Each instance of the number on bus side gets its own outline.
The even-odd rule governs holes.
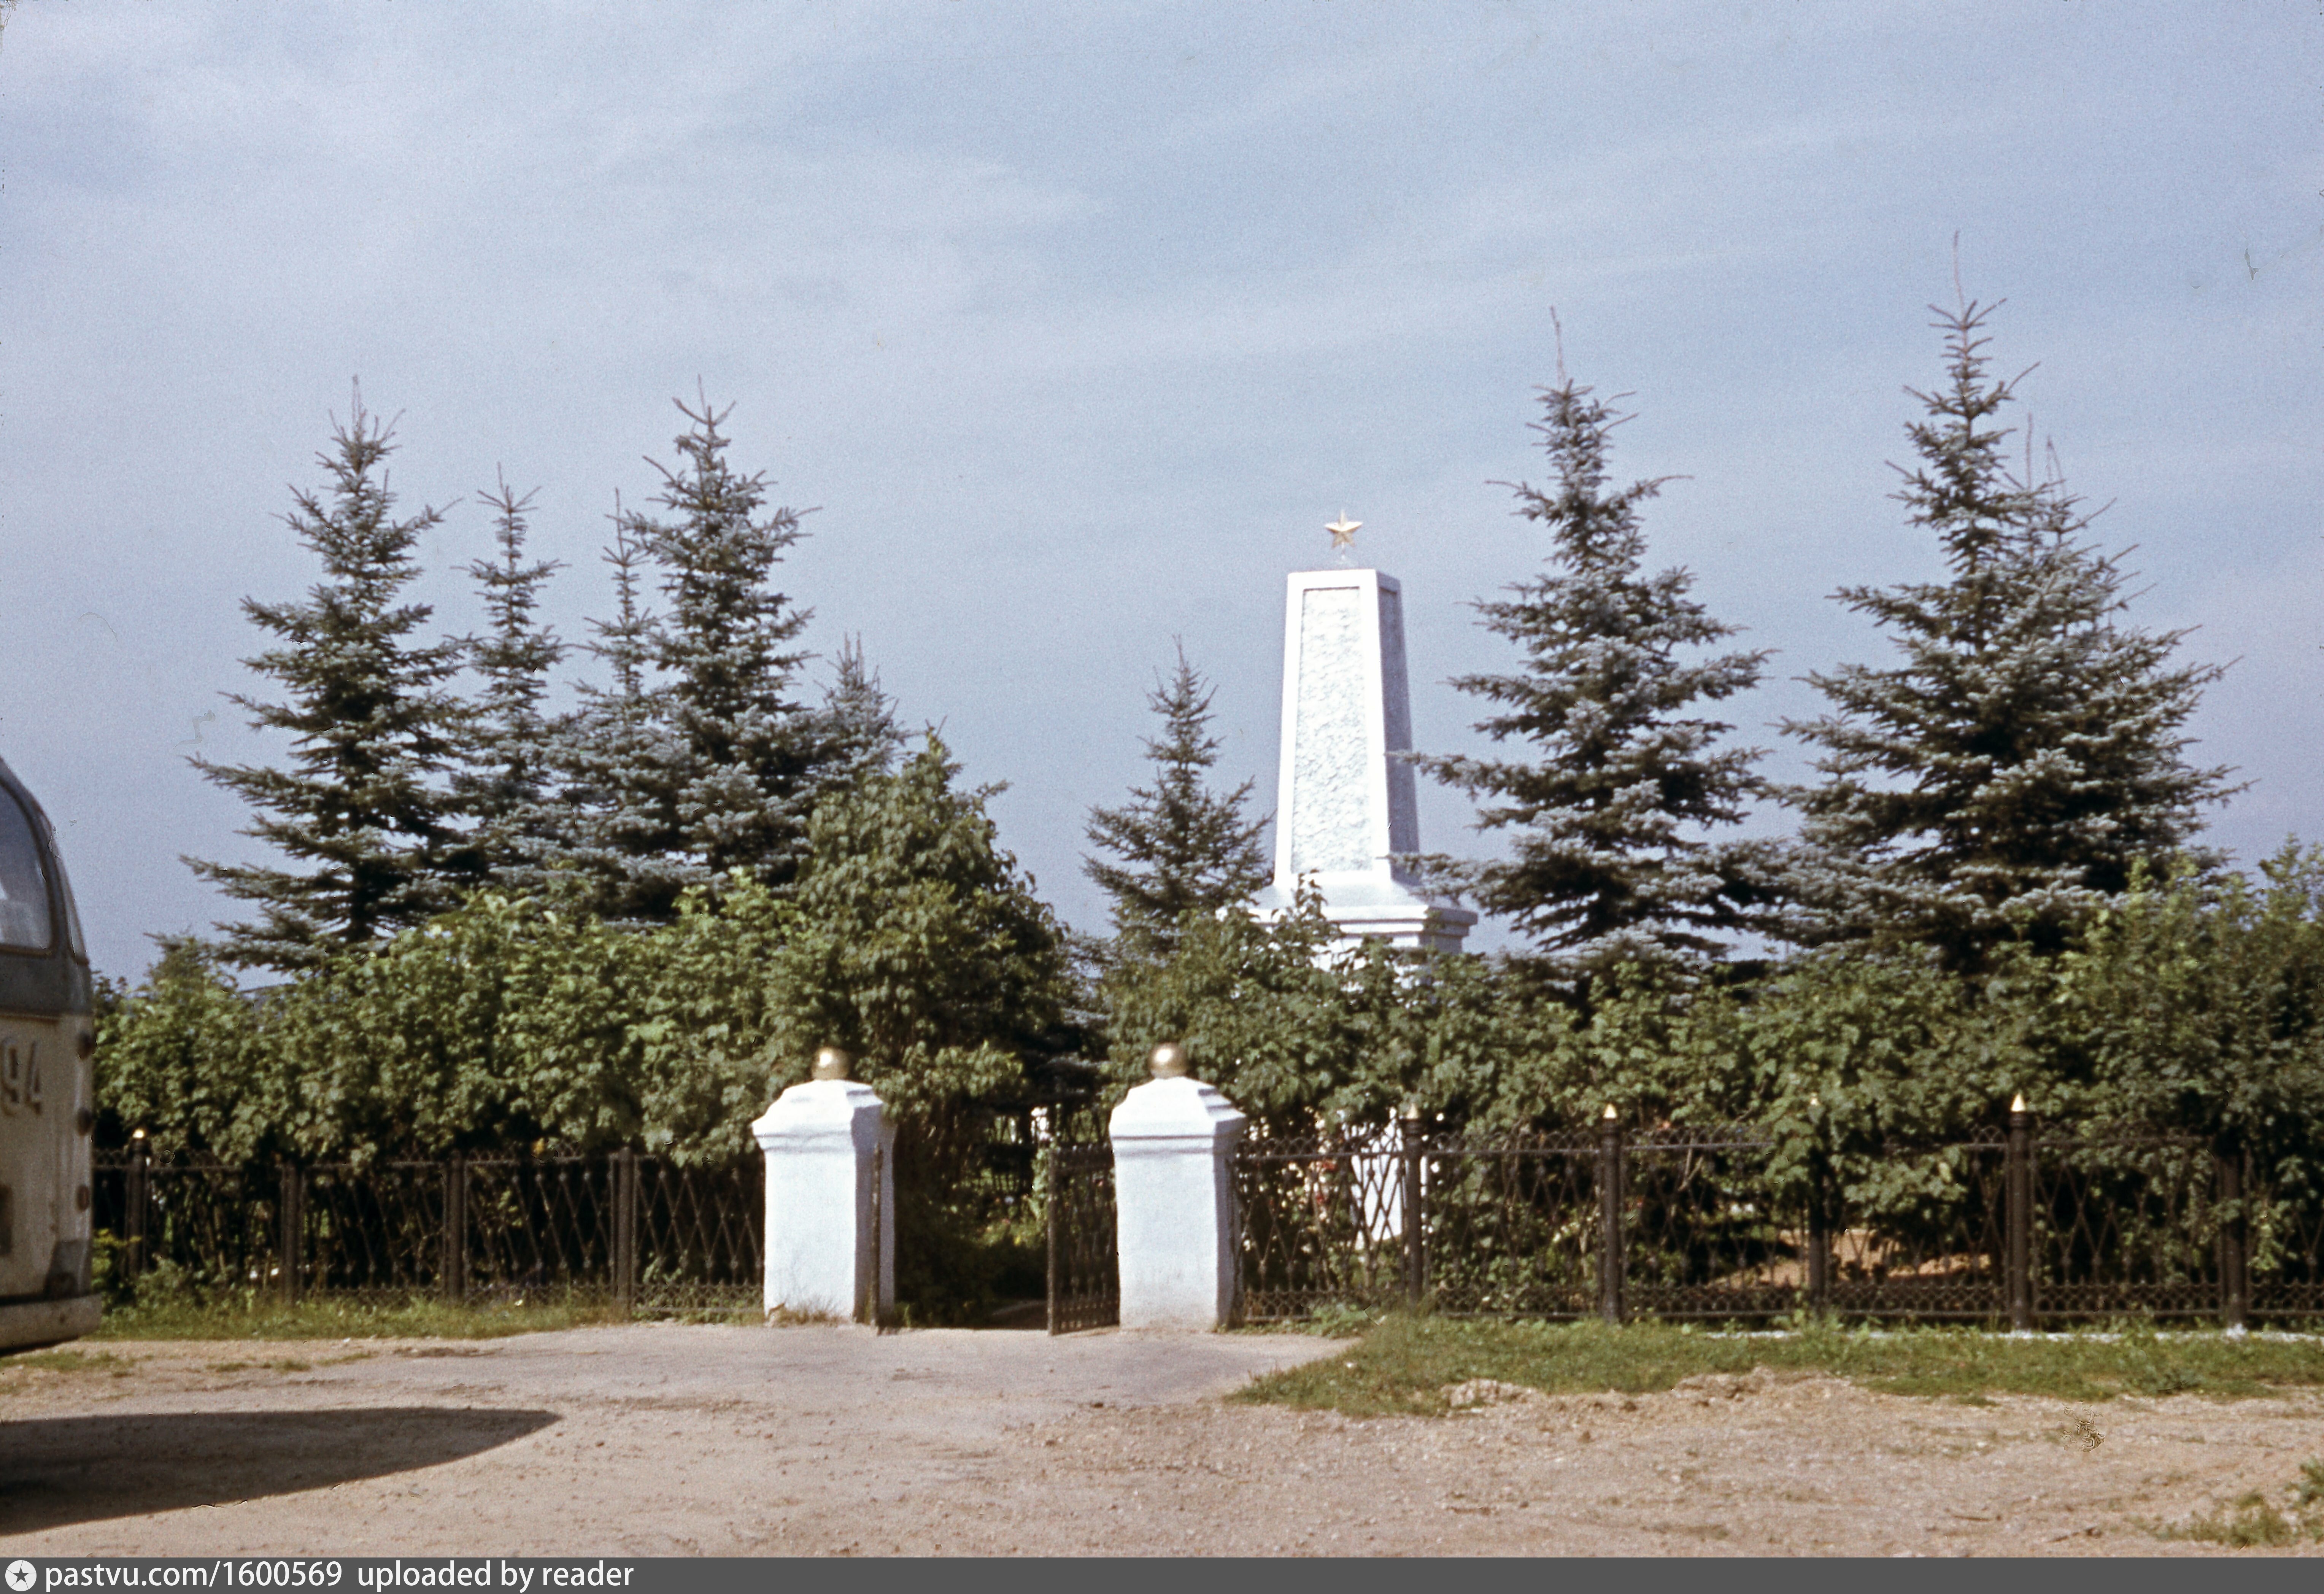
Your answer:
[[[36,1042],[20,1042],[12,1039],[0,1043],[0,1115],[13,1115],[23,1108],[40,1113],[43,1104],[43,1084]]]

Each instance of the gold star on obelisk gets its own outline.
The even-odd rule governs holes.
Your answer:
[[[1333,548],[1334,551],[1343,551],[1351,548],[1354,534],[1363,523],[1349,521],[1343,510],[1336,521],[1327,524],[1325,529],[1333,537]]]

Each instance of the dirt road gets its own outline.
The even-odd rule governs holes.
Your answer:
[[[2324,1455],[2324,1398],[2120,1400],[2100,1406],[2013,1398],[1981,1406],[1868,1394],[1825,1377],[1708,1379],[1661,1396],[1495,1399],[1470,1415],[1359,1421],[1220,1401],[1253,1373],[1335,1350],[1329,1341],[1269,1335],[1145,1336],[634,1325],[475,1343],[115,1344],[71,1371],[0,1366],[0,1553],[11,1554],[413,1553],[2217,1553],[2216,1546],[2157,1542],[2143,1524],[2180,1520],[2255,1488],[2281,1493],[2307,1457]]]

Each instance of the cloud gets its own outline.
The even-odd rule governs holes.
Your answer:
[[[0,57],[0,546],[13,588],[62,639],[0,674],[0,750],[73,826],[75,871],[106,967],[134,970],[145,930],[203,923],[217,909],[175,855],[234,856],[240,815],[181,763],[189,726],[247,682],[240,597],[294,594],[313,576],[277,518],[359,373],[374,406],[403,416],[395,479],[408,503],[451,501],[493,477],[540,487],[542,552],[569,561],[550,607],[568,636],[604,603],[594,557],[614,490],[643,495],[696,378],[734,410],[738,456],[818,514],[784,576],[817,613],[815,645],[856,631],[912,717],[945,720],[975,778],[1007,777],[1006,835],[1076,921],[1100,912],[1077,874],[1081,815],[1136,779],[1145,690],[1176,633],[1218,681],[1232,769],[1271,790],[1282,571],[1321,556],[1321,522],[1344,506],[1407,588],[1420,733],[1457,743],[1471,708],[1435,683],[1499,661],[1462,604],[1526,573],[1537,553],[1495,483],[1540,472],[1526,429],[1560,309],[1575,375],[1636,396],[1616,470],[1680,475],[1647,520],[1657,557],[1694,567],[1704,600],[1784,652],[1746,724],[1803,706],[1788,677],[1879,647],[1826,593],[1927,568],[1887,494],[1914,383],[1938,368],[1922,306],[1948,293],[1957,229],[1972,292],[2012,299],[1997,327],[2004,362],[2041,360],[2028,407],[2156,585],[2140,614],[2249,655],[2207,707],[2202,735],[2264,781],[2267,829],[2301,811],[2319,435],[2313,23],[2285,11],[2045,8],[1999,30],[1969,8],[1307,5],[1193,6],[726,5],[423,5],[346,8],[82,0],[13,13]],[[449,630],[475,623],[456,567],[486,537],[469,504],[432,545],[426,592]],[[229,710],[202,730],[221,758],[268,755]],[[1429,843],[1457,844],[1462,805],[1432,793]]]

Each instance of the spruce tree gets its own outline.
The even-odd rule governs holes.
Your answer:
[[[677,402],[690,428],[678,438],[678,469],[661,467],[660,519],[615,507],[613,545],[605,555],[614,570],[618,617],[594,622],[590,650],[613,671],[611,686],[582,686],[580,704],[553,735],[563,816],[554,861],[587,908],[620,921],[667,921],[687,887],[716,889],[735,868],[779,890],[788,884],[804,852],[807,818],[826,785],[831,762],[892,754],[894,736],[875,754],[878,729],[860,720],[878,689],[867,677],[841,685],[852,701],[816,711],[792,701],[792,686],[805,654],[791,648],[807,618],[770,584],[775,564],[800,534],[796,511],[768,508],[764,475],[738,475],[725,461],[724,410]],[[642,608],[640,587],[653,578],[669,604],[660,614]]]
[[[549,628],[535,622],[542,586],[560,565],[555,561],[527,561],[524,553],[532,493],[518,498],[502,478],[493,490],[478,494],[494,511],[498,557],[471,562],[466,571],[476,583],[489,622],[488,632],[470,644],[470,659],[484,685],[469,713],[471,733],[466,765],[453,783],[472,825],[466,858],[466,870],[475,880],[513,892],[537,892],[544,880],[543,860],[558,829],[560,806],[549,803],[549,727],[543,712],[549,674],[566,650]]]
[[[2055,475],[2012,474],[2005,450],[2011,430],[1991,421],[2015,397],[2011,382],[1989,376],[1982,328],[1992,309],[1966,301],[1953,313],[1931,307],[1945,339],[1949,382],[1931,393],[1907,389],[1928,413],[1907,428],[1919,463],[1899,471],[1909,524],[1935,535],[1950,574],[1947,581],[1841,589],[1837,598],[1887,631],[1903,659],[1886,669],[1852,664],[1807,678],[1832,702],[1832,713],[1784,728],[1820,749],[1821,783],[1787,794],[1803,813],[1803,834],[1816,862],[1801,879],[1812,912],[1808,938],[1934,945],[1952,967],[1977,968],[2003,940],[2053,948],[2097,900],[2123,889],[2142,861],[2162,874],[2176,853],[2215,861],[2193,847],[2200,809],[2229,796],[2226,769],[2190,768],[2183,729],[2219,668],[2170,663],[2184,632],[2148,633],[2125,623],[2127,575],[2085,539],[2090,520]]]
[[[894,715],[894,704],[865,659],[859,636],[843,640],[835,662],[835,676],[819,717],[818,777],[826,797],[853,790],[865,781],[891,773],[906,738]]]
[[[1429,873],[1532,936],[1550,972],[1588,984],[1610,967],[1628,960],[1687,970],[1723,955],[1726,935],[1765,927],[1774,889],[1774,850],[1763,843],[1711,840],[1703,833],[1739,822],[1761,786],[1752,771],[1757,751],[1718,746],[1732,726],[1703,715],[1697,705],[1729,698],[1758,682],[1764,650],[1689,657],[1737,633],[1689,595],[1693,577],[1682,567],[1646,576],[1638,509],[1668,478],[1640,481],[1614,493],[1605,487],[1610,431],[1625,419],[1561,373],[1561,385],[1542,391],[1541,437],[1555,477],[1548,490],[1517,484],[1517,514],[1548,532],[1547,569],[1476,607],[1486,628],[1515,642],[1524,658],[1515,673],[1464,675],[1451,684],[1499,710],[1475,726],[1496,742],[1525,748],[1521,757],[1420,756],[1416,764],[1481,801],[1477,829],[1510,834],[1510,856],[1489,861],[1429,859]]]
[[[798,512],[768,506],[764,475],[738,475],[724,458],[729,440],[718,428],[730,410],[690,407],[677,405],[692,425],[675,440],[681,460],[676,471],[661,466],[663,520],[634,516],[631,529],[659,566],[669,610],[648,631],[662,686],[654,698],[667,732],[671,822],[684,883],[714,885],[737,867],[778,889],[788,883],[804,854],[807,821],[817,792],[821,742],[814,712],[792,699],[793,680],[807,655],[793,649],[808,616],[770,585],[775,565],[800,535]]]
[[[585,646],[611,673],[611,685],[581,682],[576,707],[551,728],[549,760],[555,771],[556,832],[547,851],[576,908],[620,923],[667,919],[689,875],[676,820],[677,753],[667,728],[664,697],[650,678],[655,646],[655,618],[641,606],[640,588],[648,556],[617,496],[613,519],[613,540],[602,555],[613,572],[614,619],[589,622],[595,638]]]
[[[383,463],[392,451],[392,429],[364,411],[358,392],[349,422],[335,426],[332,447],[317,457],[331,482],[327,492],[296,490],[286,524],[322,562],[325,576],[300,603],[244,602],[244,613],[279,644],[244,662],[281,685],[286,700],[274,704],[230,694],[258,728],[292,736],[291,768],[218,765],[197,757],[194,767],[247,802],[257,816],[246,831],[286,857],[289,868],[187,861],[201,876],[259,911],[255,922],[218,925],[229,962],[289,972],[314,967],[338,949],[383,937],[449,906],[456,887],[448,857],[460,842],[444,779],[464,733],[462,709],[446,685],[460,669],[463,643],[415,641],[430,607],[397,601],[420,569],[412,552],[419,535],[442,521],[435,508],[396,521]]]
[[[1259,842],[1267,819],[1246,820],[1243,811],[1255,784],[1248,779],[1230,793],[1215,793],[1205,783],[1204,772],[1217,762],[1219,742],[1208,733],[1214,691],[1191,666],[1180,645],[1175,674],[1148,696],[1148,705],[1163,722],[1163,734],[1143,743],[1154,768],[1153,785],[1131,788],[1130,801],[1119,808],[1093,807],[1085,834],[1118,861],[1085,857],[1084,873],[1112,898],[1115,931],[1121,949],[1134,955],[1168,957],[1177,946],[1180,919],[1188,911],[1213,912],[1247,902],[1269,876]]]

